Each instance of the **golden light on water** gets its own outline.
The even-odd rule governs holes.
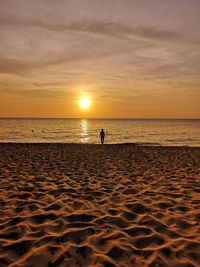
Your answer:
[[[90,101],[89,98],[88,98],[84,97],[86,98],[81,98],[79,102],[79,104],[82,110],[83,109],[85,110],[89,109],[90,105]]]

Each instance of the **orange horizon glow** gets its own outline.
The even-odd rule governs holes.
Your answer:
[[[54,100],[45,101],[45,99],[29,99],[24,96],[20,98],[13,97],[9,99],[4,99],[0,106],[0,117],[25,117],[36,118],[34,117],[43,118],[141,118],[148,119],[155,118],[168,119],[166,118],[196,119],[200,118],[198,99],[195,99],[189,102],[182,98],[185,102],[177,101],[176,97],[172,102],[170,99],[156,101],[145,99],[136,99],[132,101],[127,100],[120,103],[113,101],[112,97],[103,101],[96,99],[93,100],[93,104],[91,107],[91,101],[86,97],[82,97],[75,100],[71,100],[67,98]],[[76,99],[76,93],[73,98]],[[2,98],[0,100],[1,103]]]

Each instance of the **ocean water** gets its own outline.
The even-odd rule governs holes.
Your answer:
[[[0,142],[17,142],[21,143],[44,142],[73,143],[99,143],[99,133],[102,127],[106,133],[105,143],[111,144],[112,143],[136,143],[140,145],[158,145],[181,146],[181,145],[188,146],[200,146],[200,120],[170,120],[148,119],[0,119]]]

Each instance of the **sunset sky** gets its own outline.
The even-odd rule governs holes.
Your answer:
[[[200,0],[194,0],[57,0],[0,0],[0,117],[67,117],[138,118],[200,118]],[[79,103],[82,98],[90,99],[90,105],[88,109],[81,109]]]

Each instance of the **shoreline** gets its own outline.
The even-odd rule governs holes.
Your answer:
[[[138,143],[140,142],[133,143],[124,142],[126,143],[104,143],[103,145],[99,143],[76,143],[54,142],[0,142],[0,145],[40,145],[64,145],[69,146],[73,145],[78,146],[126,146],[145,147],[151,147],[176,148],[181,148],[179,147],[188,148],[200,148],[200,146],[181,145],[165,145],[150,143]]]

